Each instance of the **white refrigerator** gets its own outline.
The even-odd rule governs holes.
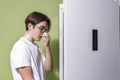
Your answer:
[[[63,4],[60,4],[60,15],[59,19],[60,23],[60,40],[59,44],[60,58],[60,80],[120,80],[120,50],[119,44],[120,46],[119,35],[119,2],[116,0],[63,0]]]

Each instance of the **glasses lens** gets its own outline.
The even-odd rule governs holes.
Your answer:
[[[46,29],[43,27],[41,27],[41,31],[44,31]]]

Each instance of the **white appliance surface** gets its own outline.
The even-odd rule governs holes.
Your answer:
[[[62,35],[62,39],[60,43],[62,43],[64,48],[64,51],[62,48],[62,52],[60,52],[61,58],[63,55],[64,61],[62,59],[63,65],[63,67],[61,66],[62,73],[61,72],[62,77],[61,80],[120,80],[120,65],[119,67],[120,62],[119,57],[120,59],[119,50],[119,5],[118,1],[108,0],[65,0],[63,1],[64,9],[64,16],[62,16],[64,21],[61,25],[64,24],[63,30],[60,30],[60,32],[62,31],[65,33],[63,34]],[[98,40],[98,49],[97,51],[93,51],[92,48],[92,30],[95,29],[98,31],[98,36],[97,34]],[[60,47],[60,51],[61,50],[62,47]],[[64,43],[61,42],[63,41]]]

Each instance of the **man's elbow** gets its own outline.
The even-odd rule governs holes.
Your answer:
[[[53,68],[46,68],[47,73],[48,72],[52,72],[53,70]]]

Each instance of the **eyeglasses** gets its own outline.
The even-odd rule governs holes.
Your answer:
[[[40,31],[44,32],[48,32],[48,27],[40,26],[34,26],[37,27]]]

